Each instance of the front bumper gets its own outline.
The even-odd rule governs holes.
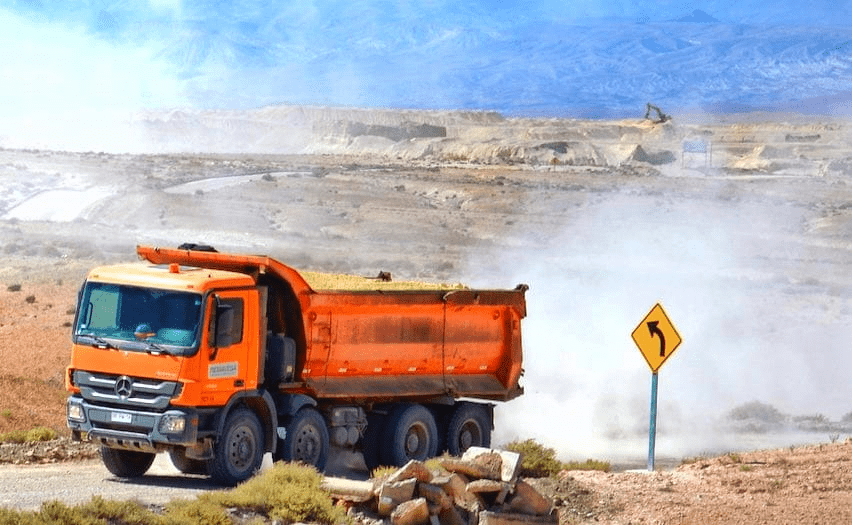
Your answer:
[[[88,402],[79,395],[72,395],[67,402],[67,423],[75,439],[87,439],[110,447],[137,451],[158,452],[173,446],[191,446],[197,443],[199,419],[197,411],[190,409],[170,409],[163,412],[155,412],[97,405]]]

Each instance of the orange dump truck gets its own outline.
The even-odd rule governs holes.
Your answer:
[[[410,459],[425,459],[446,450],[457,455],[470,446],[488,446],[493,425],[493,402],[510,400],[522,394],[521,320],[525,317],[525,284],[513,290],[315,291],[297,271],[269,257],[220,253],[206,246],[184,245],[177,249],[137,246],[142,262],[93,268],[81,288],[73,332],[73,350],[65,381],[68,389],[67,420],[74,437],[99,443],[104,464],[114,474],[125,478],[144,475],[158,452],[168,452],[175,466],[183,472],[207,474],[223,484],[234,484],[254,474],[267,451],[277,460],[299,460],[323,469],[332,445],[362,451],[367,466],[402,465]]]

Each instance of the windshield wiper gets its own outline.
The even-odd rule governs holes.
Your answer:
[[[154,342],[150,342],[146,341],[146,346],[147,344],[146,350],[149,354],[156,355],[164,354],[167,355],[172,355],[170,351]]]
[[[99,348],[110,349],[118,349],[118,347],[112,343],[101,337],[93,334],[87,334],[79,334],[80,337],[86,337],[92,340],[93,344]]]

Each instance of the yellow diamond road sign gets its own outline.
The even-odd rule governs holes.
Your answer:
[[[658,303],[650,311],[631,334],[632,338],[643,355],[652,372],[656,373],[663,364],[674,352],[682,341],[680,336],[660,304]]]

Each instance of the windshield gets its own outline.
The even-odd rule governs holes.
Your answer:
[[[196,293],[171,291],[93,282],[88,282],[82,292],[74,338],[84,337],[90,344],[134,350],[186,354],[191,352],[197,345],[201,315],[202,296]]]

